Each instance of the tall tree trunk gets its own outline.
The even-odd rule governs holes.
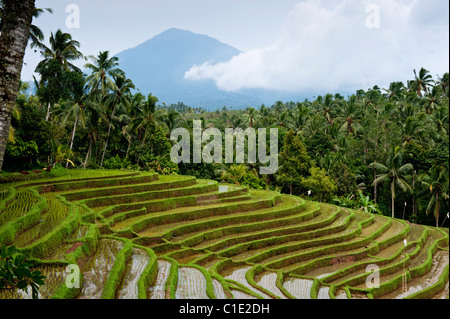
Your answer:
[[[395,211],[394,213],[395,209],[395,185],[393,180],[391,186],[392,203],[392,218],[395,218]]]
[[[75,121],[74,125],[73,130],[71,137],[70,144],[70,151],[72,151],[74,139],[76,131],[76,130],[78,123],[78,114],[77,112]],[[68,168],[68,166],[69,162],[66,163],[66,168]]]
[[[395,218],[394,209],[395,211],[395,199],[393,194],[392,197],[392,218]]]
[[[90,153],[91,153],[92,147],[92,140],[90,140],[89,146],[86,156],[83,166],[85,170],[89,157]]]
[[[128,145],[125,158],[128,158],[129,152],[131,145],[131,139],[132,141],[131,135],[128,139]]]
[[[47,109],[46,117],[45,121],[48,122],[50,118],[51,110],[51,104],[52,103],[48,102]]]
[[[415,180],[416,170],[414,170],[413,173],[413,181],[412,188],[413,192],[412,201],[412,214],[415,218],[416,214],[415,201],[415,196],[414,192],[415,188]]]
[[[439,221],[440,204],[439,199],[439,193],[437,193],[436,196],[436,202],[435,206],[436,205],[435,209],[436,209],[435,213],[436,223],[436,227],[439,227],[438,221]]]
[[[3,160],[10,129],[11,117],[14,107],[19,89],[20,79],[26,47],[28,42],[29,33],[34,11],[35,0],[3,0],[3,9],[2,24],[0,36],[0,172],[3,164]]]
[[[377,108],[376,126],[376,131],[375,146],[375,150],[374,154],[375,158],[375,164],[377,161],[378,148],[379,134],[378,126],[379,118],[379,112]],[[374,187],[374,202],[376,205],[377,201],[377,191],[376,172],[376,168],[374,168],[374,182],[375,180]]]
[[[374,168],[374,202],[376,205],[377,201],[377,181],[376,172],[376,168]],[[376,164],[376,161],[375,162]]]
[[[70,146],[70,150],[72,150],[73,146],[74,139],[76,131],[76,130],[78,123],[78,113],[77,113],[74,125],[72,134],[71,139]]]
[[[110,135],[112,126],[110,123],[108,129],[107,137],[104,148],[102,155],[100,166],[102,168],[103,163],[105,154],[106,152],[107,147]],[[114,112],[115,114],[114,110],[111,117],[111,120],[114,116]]]

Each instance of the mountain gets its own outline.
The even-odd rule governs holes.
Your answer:
[[[122,52],[116,55],[119,59],[120,66],[133,81],[136,87],[145,95],[151,93],[167,105],[180,102],[193,107],[202,107],[208,110],[214,110],[224,106],[238,108],[250,106],[256,107],[264,103],[270,105],[277,100],[283,100],[284,96],[280,93],[263,90],[248,90],[236,92],[227,92],[219,90],[212,80],[184,80],[184,74],[195,64],[199,65],[208,61],[212,63],[224,62],[241,53],[238,49],[223,43],[211,37],[173,28],[168,30],[133,48]]]

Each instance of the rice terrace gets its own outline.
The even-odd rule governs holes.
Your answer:
[[[190,177],[128,171],[71,170],[69,174],[61,178],[43,179],[1,184],[1,209],[0,239],[3,244],[15,244],[20,251],[33,257],[39,271],[47,277],[39,292],[39,298],[65,298],[222,299],[287,299],[448,298],[448,229],[417,225],[401,220],[306,200],[299,197]],[[65,281],[69,274],[66,267],[74,263],[80,268],[81,280],[78,288],[69,286]],[[375,273],[366,269],[370,265],[377,265],[379,269],[379,287],[367,288],[367,278]],[[31,298],[31,292],[1,290],[0,298]],[[407,291],[404,286],[404,275],[407,281]]]
[[[43,306],[45,315],[56,313],[53,303],[93,302],[96,309],[116,311],[122,302],[142,303],[147,308],[141,313],[134,307],[123,307],[127,315],[154,315],[159,305],[166,318],[195,314],[213,317],[251,312],[259,319],[270,314],[282,319],[281,311],[300,317],[311,313],[317,316],[327,310],[335,317],[387,310],[378,304],[391,300],[413,300],[414,308],[395,301],[393,307],[405,316],[404,310],[416,311],[419,299],[448,303],[449,295],[450,153],[449,0],[293,0],[97,1],[0,0],[0,293],[1,315],[29,310],[36,316],[36,305]],[[90,313],[83,307],[65,307],[58,315]],[[371,304],[360,312],[354,304]],[[227,305],[217,310],[212,303]],[[33,307],[23,307],[32,298]]]

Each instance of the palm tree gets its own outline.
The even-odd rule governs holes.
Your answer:
[[[323,101],[322,106],[321,104],[322,109],[322,113],[329,125],[334,125],[333,118],[335,114],[335,110],[338,106],[338,102],[334,100],[333,99],[333,95],[331,94],[326,94]]]
[[[3,160],[7,142],[8,141],[11,118],[19,90],[20,82],[20,77],[23,64],[23,60],[28,42],[33,17],[35,13],[35,0],[24,0],[20,1],[14,0],[0,0],[0,6],[2,9],[2,15],[0,27],[0,59],[1,63],[0,72],[0,171],[3,165]]]
[[[389,88],[384,90],[387,92],[389,100],[392,100],[397,101],[401,100],[404,94],[405,88],[404,83],[402,82],[391,82]]]
[[[170,137],[170,135],[173,130],[182,126],[184,121],[183,118],[180,113],[174,110],[170,110],[162,113],[158,115],[157,119],[162,125],[166,134],[166,137]]]
[[[447,106],[443,105],[444,106],[441,106],[432,114],[431,118],[431,122],[435,124],[436,129],[436,133],[440,136],[444,137],[447,136],[448,138],[449,130],[449,109]]]
[[[309,118],[310,112],[308,108],[306,107],[301,103],[297,103],[297,111],[293,114],[293,118],[290,124],[290,128],[294,129],[295,132],[298,133],[302,131],[304,129],[307,122]]]
[[[88,98],[89,98],[86,86],[83,89],[83,94],[79,98],[74,100],[75,101],[70,101],[69,105],[66,109],[66,114],[65,118],[63,122],[64,124],[70,118],[74,118],[74,123],[71,136],[69,140],[70,145],[69,148],[71,151],[73,148],[73,143],[78,125],[80,122],[84,129],[85,127],[85,116],[84,112]]]
[[[341,125],[341,131],[346,132],[349,136],[351,134],[356,135],[357,131],[361,129],[361,126],[359,122],[361,115],[361,109],[356,103],[356,98],[354,96],[347,101],[343,101],[339,110],[340,114],[337,119],[344,123]]]
[[[229,125],[233,128],[239,128],[244,129],[247,127],[246,122],[243,118],[243,117],[236,114],[233,114],[230,119],[229,121]]]
[[[433,81],[432,77],[429,73],[429,71],[423,68],[421,68],[418,75],[417,74],[415,68],[414,71],[415,78],[414,80],[410,82],[411,88],[409,89],[415,89],[417,96],[422,97],[422,92],[428,93],[428,88],[433,85]]]
[[[33,46],[37,46],[41,49],[41,53],[44,58],[37,66],[35,71],[44,75],[46,69],[52,66],[56,60],[56,65],[60,66],[66,71],[74,71],[82,73],[80,69],[71,63],[72,62],[83,57],[82,53],[78,49],[81,44],[77,41],[73,40],[71,34],[62,32],[59,28],[54,35],[52,32],[49,40],[50,46],[48,47],[42,43],[33,43]],[[51,112],[52,104],[56,102],[47,101],[47,110],[46,121],[49,121]],[[46,80],[45,78],[41,78],[37,86],[41,86],[42,82]]]
[[[38,72],[51,60],[56,60],[62,64],[66,70],[82,71],[70,62],[75,61],[83,57],[83,54],[77,49],[80,47],[80,43],[77,41],[72,39],[72,37],[69,33],[65,33],[58,29],[55,34],[52,32],[49,40],[50,46],[48,47],[41,43],[34,44],[41,49],[41,54],[43,55],[44,59],[37,65],[36,70]]]
[[[325,121],[323,117],[317,114],[314,115],[310,116],[309,116],[308,120],[302,131],[300,131],[300,133],[303,137],[308,138],[313,136],[321,132],[323,132],[326,125]]]
[[[441,201],[446,202],[449,197],[448,193],[449,177],[448,170],[444,167],[433,167],[428,174],[421,175],[420,179],[422,186],[426,189],[431,193],[431,197],[426,210],[426,214],[428,215],[433,211],[436,221],[436,227],[438,227],[439,217],[441,206]]]
[[[246,112],[248,115],[249,127],[253,128],[254,126],[254,120],[256,112],[254,108],[250,107],[249,106],[246,110]]]
[[[130,127],[132,131],[137,132],[138,140],[141,141],[143,147],[147,137],[148,128],[154,127],[156,124],[155,114],[156,110],[156,103],[158,102],[158,98],[154,96],[150,93],[147,97],[147,101],[141,93],[137,93],[132,99],[132,103],[133,109],[135,113],[132,117],[130,123]]]
[[[100,139],[100,134],[101,130],[100,127],[101,123],[107,122],[104,111],[91,95],[87,103],[83,113],[84,115],[86,125],[86,129],[84,132],[85,135],[84,138],[87,138],[88,144],[88,148],[85,159],[83,163],[83,166],[85,169],[89,161],[92,156],[92,151],[95,146]]]
[[[407,183],[406,179],[407,173],[414,171],[413,165],[409,163],[405,164],[402,163],[403,159],[403,154],[397,149],[393,150],[393,154],[389,157],[387,161],[386,166],[375,162],[368,166],[377,170],[381,174],[377,175],[372,185],[388,182],[390,183],[391,196],[392,200],[392,217],[395,218],[395,209],[396,187],[397,185],[402,191],[406,192],[407,191],[412,192],[411,186]]]
[[[272,116],[271,115],[270,109],[268,108],[263,104],[260,106],[259,113],[259,123],[258,123],[260,127],[267,127],[273,124],[274,120]]]
[[[434,86],[430,91],[426,93],[425,97],[426,103],[426,113],[428,114],[432,114],[437,108],[440,104],[439,98],[441,95],[440,89],[441,90],[443,89],[439,86]]]
[[[449,94],[449,73],[447,72],[441,77],[439,77],[439,81],[438,83],[441,87],[444,93],[448,98]]]
[[[92,89],[93,92],[96,92],[101,87],[101,95],[100,99],[103,99],[106,94],[108,90],[117,90],[114,81],[114,76],[120,75],[124,76],[124,72],[118,68],[119,63],[117,57],[109,57],[109,51],[103,51],[98,54],[98,56],[89,56],[88,58],[92,60],[92,63],[87,63],[84,67],[91,70],[91,74],[87,78],[89,85]]]
[[[400,123],[401,127],[401,130],[403,146],[414,141],[421,145],[425,145],[430,143],[431,141],[429,132],[427,130],[427,125],[423,124],[428,122],[425,114],[421,113],[416,117],[410,116],[404,121]]]
[[[113,126],[113,121],[117,120],[115,116],[121,107],[126,109],[131,103],[129,94],[130,90],[136,88],[131,80],[126,78],[120,74],[113,74],[114,86],[114,90],[109,94],[104,97],[102,101],[102,105],[104,105],[107,116],[109,122],[107,136],[104,147],[100,163],[100,167],[102,167],[106,151]],[[109,116],[109,112],[112,114]]]
[[[40,43],[44,40],[44,35],[41,29],[37,26],[31,23],[30,28],[30,32],[28,40],[30,44],[31,41],[31,48],[38,47]],[[50,8],[44,8],[46,9],[38,8],[34,8],[33,19],[35,19],[39,17],[46,11],[52,14],[53,10]],[[3,3],[0,2],[0,28],[1,30],[3,16],[4,14]]]

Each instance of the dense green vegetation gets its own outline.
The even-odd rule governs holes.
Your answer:
[[[386,90],[376,87],[366,90],[361,90],[346,98],[338,94],[327,94],[312,101],[277,103],[271,106],[255,106],[242,110],[233,110],[231,106],[212,112],[182,104],[167,106],[152,95],[144,97],[120,69],[119,61],[105,52],[90,58],[84,74],[70,63],[80,58],[79,45],[70,35],[58,31],[51,35],[50,47],[41,45],[44,58],[36,70],[41,76],[36,94],[30,94],[28,83],[23,83],[16,104],[3,170],[8,172],[41,169],[49,165],[57,164],[67,167],[100,168],[130,168],[155,171],[162,174],[177,173],[247,185],[256,188],[269,188],[296,195],[310,194],[313,199],[358,209],[372,206],[372,211],[424,224],[441,225],[448,211],[449,84],[448,73],[435,79],[423,68],[406,84],[394,81]],[[257,165],[173,164],[170,159],[170,132],[175,128],[184,127],[192,131],[192,120],[202,120],[202,128],[215,127],[222,131],[226,128],[279,128],[280,169],[274,176],[257,174]]]
[[[258,189],[266,188],[296,195],[309,196],[313,199],[356,209],[362,209],[429,225],[448,225],[449,116],[449,73],[434,77],[424,68],[413,70],[411,78],[405,82],[393,82],[386,88],[375,87],[358,91],[349,97],[328,93],[313,100],[278,102],[271,106],[259,105],[250,106],[244,110],[235,110],[229,105],[212,113],[183,103],[168,106],[151,94],[144,96],[120,68],[120,61],[106,50],[88,58],[83,71],[74,65],[83,58],[79,43],[69,34],[58,30],[50,35],[47,45],[35,25],[29,38],[34,48],[41,51],[43,59],[35,68],[40,77],[35,82],[37,90],[33,92],[27,83],[22,83],[12,115],[10,133],[2,168],[4,172],[39,170],[56,164],[68,168],[130,168],[168,174],[176,173],[246,185]],[[258,163],[248,165],[174,164],[169,157],[172,142],[169,138],[172,130],[183,126],[192,133],[192,120],[202,120],[202,128],[215,127],[222,131],[226,128],[279,128],[280,170],[274,175],[259,175],[257,171]],[[36,9],[35,16],[40,15],[44,10]]]
[[[380,299],[410,298],[433,299],[448,298],[448,229],[407,223],[403,220],[307,200],[294,196],[186,176],[158,174],[131,170],[59,169],[60,176],[51,176],[51,172],[29,175],[17,182],[0,184],[2,191],[0,216],[8,216],[0,226],[0,241],[9,248],[3,247],[0,256],[0,299],[46,298],[81,299],[232,299],[251,298],[274,299]],[[378,269],[376,286],[370,284],[374,268]],[[318,168],[312,167],[312,176],[321,175]],[[19,212],[13,216],[7,214],[12,210]],[[29,256],[29,261],[24,262],[23,256]],[[407,280],[406,289],[403,278]]]

